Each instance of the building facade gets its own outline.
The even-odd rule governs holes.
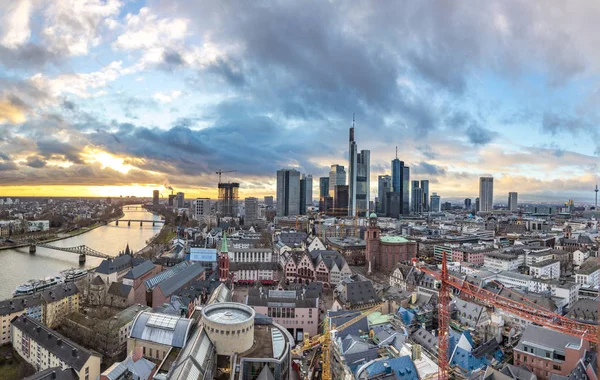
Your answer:
[[[387,206],[386,208],[387,193],[392,191],[392,177],[388,175],[378,175],[378,195],[376,207],[376,213],[380,215],[386,215]]]
[[[12,347],[23,359],[29,363],[39,372],[49,368],[58,367],[62,369],[72,368],[76,373],[79,379],[86,380],[95,380],[100,374],[100,367],[101,359],[100,355],[93,353],[74,343],[36,320],[26,316],[21,316],[12,321]]]
[[[249,198],[245,198],[245,212],[244,223],[247,224],[251,224],[255,221],[258,220],[258,212],[259,210],[258,199],[254,197],[247,197]]]
[[[299,207],[300,205],[300,172],[293,169],[282,169],[277,172],[277,216],[281,216],[298,215],[300,211]]]
[[[518,193],[516,192],[509,192],[508,197],[508,210],[512,212],[514,212],[518,211],[518,205],[517,207],[518,197]]]
[[[440,196],[436,193],[435,192],[431,195],[430,200],[430,211],[433,212],[440,212],[441,210],[441,200]]]
[[[479,207],[478,211],[483,212],[489,212],[493,211],[493,177],[480,177],[479,190]]]
[[[333,198],[334,197],[335,187],[339,185],[346,185],[346,172],[344,166],[335,164],[331,165],[331,169],[329,173],[329,183],[328,181],[329,189],[329,196]]]

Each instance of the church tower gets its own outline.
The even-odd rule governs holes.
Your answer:
[[[375,213],[371,213],[369,216],[368,226],[366,230],[366,234],[365,238],[366,242],[366,257],[365,257],[368,273],[371,273],[378,263],[377,264],[377,260],[379,253],[380,229],[377,224],[377,216]]]
[[[226,236],[226,232],[223,232],[223,235],[221,243],[221,249],[220,249],[218,262],[219,268],[219,281],[226,282],[229,278],[229,274],[230,260],[228,252],[228,248]]]

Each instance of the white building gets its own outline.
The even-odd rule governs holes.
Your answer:
[[[600,287],[600,267],[597,265],[593,266],[589,266],[585,268],[577,270],[575,274],[575,278],[577,283],[583,285],[590,285],[594,287]]]
[[[493,271],[513,271],[518,270],[519,266],[524,265],[525,261],[525,254],[522,250],[510,253],[492,252],[484,254],[484,266],[489,269]]]
[[[193,204],[194,216],[196,220],[203,220],[205,216],[211,215],[210,214],[211,206],[211,202],[209,198],[196,198],[193,202]]]
[[[28,229],[29,232],[47,231],[50,227],[50,222],[47,220],[38,220],[34,221],[27,221]]]
[[[574,266],[578,267],[582,265],[585,260],[589,257],[590,253],[586,251],[577,250],[573,252],[573,262]]]
[[[546,260],[546,261],[535,263],[529,266],[530,270],[530,275],[535,278],[550,279],[558,279],[560,276],[560,260]]]

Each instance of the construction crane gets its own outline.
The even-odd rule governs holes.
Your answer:
[[[224,171],[220,169],[219,170],[215,172],[215,173],[219,175],[219,178],[218,182],[220,185],[221,181],[221,177],[222,173],[228,173],[237,172],[237,170],[232,170]]]
[[[321,347],[322,373],[322,380],[332,380],[331,369],[331,354],[330,350],[331,346],[331,336],[332,332],[340,332],[367,316],[376,311],[380,310],[381,306],[379,305],[361,312],[361,314],[338,327],[333,326],[330,330],[327,316],[323,322],[324,328],[323,333],[309,338],[304,339],[302,346],[298,346],[292,350],[292,354],[299,355],[306,351],[315,348],[320,345]]]
[[[468,295],[489,307],[494,307],[553,330],[598,344],[600,340],[598,336],[598,326],[578,322],[547,310],[525,304],[496,294],[449,274],[447,267],[446,255],[444,251],[442,259],[442,268],[441,273],[421,265],[417,265],[416,258],[413,262],[417,268],[440,282],[438,302],[438,380],[447,380],[449,375],[448,348],[450,313],[450,298],[449,291],[450,287],[460,290],[462,294]]]

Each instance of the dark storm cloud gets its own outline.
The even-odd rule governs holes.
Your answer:
[[[52,138],[48,138],[37,141],[37,146],[39,154],[43,157],[47,159],[58,156],[64,159],[73,163],[80,164],[84,163],[81,157],[81,150],[82,149],[68,143],[64,143]]]
[[[13,48],[7,48],[1,45],[0,46],[0,65],[10,69],[40,69],[49,64],[56,64],[60,62],[60,57],[51,52],[45,47],[35,44],[29,43]]]
[[[0,161],[0,171],[10,171],[15,170],[17,169],[17,165],[14,162],[10,161]]]
[[[235,64],[231,62],[227,61],[223,59],[218,59],[217,61],[210,65],[207,71],[211,72],[223,77],[228,83],[236,87],[244,85],[245,81],[244,75],[240,68]]]
[[[437,176],[442,176],[446,174],[446,170],[442,167],[437,165],[427,163],[427,162],[422,161],[417,163],[413,163],[411,166],[411,170],[413,174],[423,174]]]
[[[30,156],[28,157],[27,158],[26,165],[33,168],[41,168],[45,166],[46,166],[46,161],[44,161],[41,157],[35,156]]]
[[[497,134],[497,133],[490,130],[477,125],[472,125],[467,128],[465,132],[468,139],[472,144],[477,145],[485,145],[491,142]]]

